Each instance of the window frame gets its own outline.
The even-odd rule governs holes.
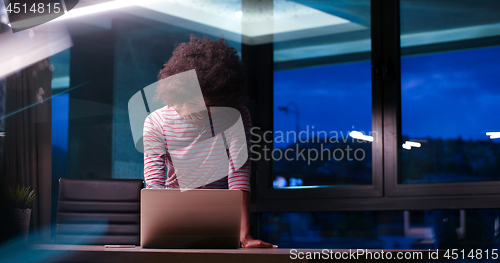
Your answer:
[[[385,169],[384,186],[386,197],[435,196],[437,200],[441,196],[491,195],[500,194],[500,181],[460,182],[438,183],[425,183],[405,184],[399,183],[399,179],[402,173],[402,164],[401,160],[402,146],[401,87],[401,51],[404,51],[404,55],[423,54],[431,52],[458,50],[468,48],[475,48],[489,46],[493,46],[493,43],[499,43],[500,37],[496,36],[470,40],[466,40],[447,43],[436,44],[403,48],[400,47],[400,19],[399,0],[397,0],[397,9],[393,8],[390,17],[397,22],[392,24],[391,28],[393,39],[386,43],[390,46],[394,45],[393,50],[397,52],[398,59],[391,62],[392,66],[388,70],[394,72],[389,72],[388,76],[395,83],[399,85],[386,85],[384,95],[384,149],[384,171]],[[477,203],[477,207],[481,207],[482,203]]]
[[[252,188],[257,188],[259,203],[274,200],[288,200],[295,199],[298,195],[303,199],[311,199],[368,197],[383,197],[383,169],[382,165],[383,157],[383,146],[382,137],[372,143],[372,185],[340,186],[328,186],[310,189],[276,189],[272,188],[272,177],[273,171],[272,162],[267,162],[263,160],[253,162],[258,164],[253,166],[258,170],[253,172],[253,177],[257,177],[256,187]],[[255,58],[250,50],[260,48],[253,46],[245,46],[242,50],[243,61],[248,71],[254,70],[252,65],[266,65],[271,63],[273,71],[269,72],[260,72],[259,76],[263,75],[271,79],[276,67],[280,70],[303,67],[309,65],[323,65],[357,61],[370,60],[370,52],[363,52],[352,54],[328,57],[317,58],[290,62],[274,63],[272,55],[268,57],[262,56]],[[373,85],[373,62],[372,65],[372,133],[382,134],[382,117],[380,113],[383,106],[380,99],[382,95],[381,85],[377,86]],[[272,97],[273,97],[273,83],[267,86],[260,85],[258,86],[252,85],[248,85],[266,91],[266,96],[271,96],[270,100],[260,98],[256,98],[260,102],[256,104],[262,105],[262,102],[267,103],[266,108],[272,112],[274,108]],[[267,123],[254,123],[254,127],[260,127],[262,132],[269,131],[273,131],[273,121],[272,116],[267,118]],[[261,150],[264,145],[272,149],[272,144],[261,141]],[[272,51],[272,44],[267,44],[269,49],[270,47]],[[252,73],[246,75],[258,75],[254,73]],[[259,112],[255,113],[259,115],[263,114]],[[254,60],[260,59],[258,63]],[[249,62],[254,64],[248,65]]]
[[[386,210],[479,209],[500,208],[500,181],[405,184],[397,183],[401,170],[401,92],[401,51],[405,55],[422,53],[422,51],[448,51],[472,46],[476,47],[491,46],[500,40],[500,36],[415,47],[400,48],[400,15],[399,0],[376,1],[371,0],[371,38],[372,46],[371,53],[372,75],[372,129],[382,135],[381,141],[372,144],[373,168],[373,184],[368,186],[340,186],[310,189],[272,189],[272,163],[259,161],[253,174],[257,192],[251,207],[251,212],[288,212]],[[328,64],[362,60],[367,55],[360,53],[349,56],[328,57],[317,60],[307,60],[289,63],[279,63],[273,64],[278,70],[306,66],[313,63]],[[257,89],[266,89],[268,95],[273,95],[272,83],[268,86],[262,86]],[[265,127],[272,131],[273,127],[272,117],[266,119]],[[266,109],[273,110],[272,99],[267,99]],[[272,63],[272,55],[266,58],[260,58],[267,63]],[[273,74],[273,70],[264,74]]]

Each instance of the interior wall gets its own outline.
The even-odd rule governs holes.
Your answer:
[[[113,100],[112,170],[112,178],[143,178],[143,154],[137,151],[133,142],[128,113],[128,102],[132,96],[143,88],[157,81],[158,72],[169,59],[176,45],[180,43],[189,41],[189,36],[193,34],[198,37],[205,37],[206,35],[202,33],[170,25],[161,24],[139,18],[114,19],[112,26],[115,38],[114,47],[114,75]],[[240,43],[228,42],[233,47],[240,53],[241,47]],[[214,40],[216,36],[208,36]]]
[[[114,47],[114,62],[115,66],[113,92],[113,120],[112,155],[112,178],[143,178],[143,154],[136,150],[132,137],[128,112],[128,102],[133,95],[145,87],[157,81],[157,74],[170,57],[174,49],[174,44],[188,41],[190,32],[184,29],[157,25],[148,21],[142,21],[137,18],[138,22],[127,19],[118,19],[113,21],[113,29],[115,34]]]
[[[111,178],[112,141],[113,99],[114,49],[113,33],[109,30],[101,31],[72,37],[73,44],[70,57],[70,87],[74,88],[70,92],[68,139],[68,178]]]
[[[176,45],[183,42],[188,42],[191,34],[201,38],[207,36],[214,39],[220,36],[207,35],[203,33],[132,16],[112,19],[111,30],[94,28],[72,38],[70,74],[70,88],[85,84],[70,91],[69,127],[68,136],[68,178],[143,178],[143,154],[136,150],[132,138],[128,112],[128,102],[133,95],[143,88],[157,81],[157,74],[170,57]],[[241,42],[227,41],[241,55]]]

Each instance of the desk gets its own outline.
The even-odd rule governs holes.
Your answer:
[[[160,262],[173,262],[177,263],[200,262],[215,262],[219,263],[226,262],[251,263],[282,262],[306,262],[308,261],[294,260],[290,260],[290,249],[143,249],[139,247],[131,248],[105,248],[104,246],[86,245],[36,245],[32,246],[32,250],[43,252],[50,252],[49,262],[104,262],[109,263],[114,262],[118,263],[139,262],[151,263]]]
[[[36,245],[32,246],[32,251],[39,253],[48,255],[46,262],[94,262],[98,263],[102,262],[111,263],[146,262],[144,263],[167,262],[183,263],[194,262],[211,262],[224,263],[228,262],[247,263],[262,263],[271,262],[275,263],[286,262],[331,262],[340,260],[302,259],[292,259],[290,249],[181,249],[141,249],[140,247],[130,248],[105,248],[104,246],[84,245],[48,245]],[[362,257],[357,259],[345,260],[340,261],[359,262],[386,262],[388,259],[370,260]],[[321,253],[322,249],[298,249],[294,253],[302,252],[304,253]],[[424,258],[419,260],[403,260],[406,262],[428,262],[427,257],[428,251],[422,251]],[[384,250],[386,253],[390,251],[395,252],[419,252],[415,250]],[[349,252],[349,249],[334,249],[328,251],[337,252]],[[367,250],[373,252],[380,252],[383,250]]]

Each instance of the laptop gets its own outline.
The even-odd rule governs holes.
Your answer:
[[[239,239],[241,219],[242,200],[243,194],[240,190],[216,189],[198,189],[185,191],[169,189],[142,189],[141,194],[140,235],[140,243],[142,248],[210,248],[227,249],[239,247]]]

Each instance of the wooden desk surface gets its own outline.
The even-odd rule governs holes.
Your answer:
[[[287,248],[267,249],[260,248],[254,249],[143,249],[139,247],[115,248],[107,248],[103,246],[89,245],[62,245],[47,244],[43,245],[36,245],[30,246],[35,253],[47,254],[46,259],[42,262],[94,262],[98,263],[103,262],[109,263],[114,262],[120,263],[135,262],[174,262],[178,263],[191,262],[213,262],[262,263],[271,262],[275,263],[286,262],[330,262],[337,259],[324,260],[320,259],[292,259],[291,249]],[[346,260],[352,262],[384,262],[389,259],[374,259],[358,258]],[[301,251],[304,258],[307,253],[321,253],[325,250],[319,249],[295,249],[295,255]],[[386,250],[370,249],[371,252],[393,252],[414,253],[419,251],[413,250]],[[417,260],[403,260],[406,262],[428,262],[427,257],[428,250],[422,251],[424,258]],[[327,249],[334,253],[349,253],[357,250],[341,249]],[[339,261],[346,261],[344,258]]]
[[[213,254],[275,254],[284,255],[282,254],[290,255],[290,249],[284,249],[276,248],[278,249],[262,248],[250,248],[228,249],[162,249],[140,248],[139,246],[133,247],[122,247],[124,248],[107,247],[99,245],[68,245],[46,244],[40,244],[32,246],[34,249],[49,250],[76,251],[101,251],[99,252],[108,251],[130,252],[147,253],[190,253]],[[320,251],[320,249],[301,249],[301,251]]]
[[[33,250],[38,251],[51,252],[50,260],[46,262],[104,262],[108,263],[113,262],[121,263],[132,262],[174,262],[178,263],[189,262],[225,262],[252,263],[256,262],[260,263],[271,262],[297,262],[297,260],[290,260],[290,249],[265,249],[261,248],[253,249],[143,249],[139,247],[131,248],[107,248],[103,246],[89,245],[60,245],[46,244],[32,246]],[[298,260],[298,262],[307,262]]]

